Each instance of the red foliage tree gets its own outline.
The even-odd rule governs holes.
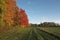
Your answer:
[[[22,26],[28,26],[29,24],[27,16],[25,12],[25,10],[21,9],[18,8],[16,4],[16,1],[14,0],[8,0],[6,1],[7,5],[6,12],[4,15],[4,19],[5,23],[6,23],[10,26],[11,25],[18,24]]]
[[[20,10],[18,14],[18,23],[23,26],[28,26],[29,24],[27,16],[25,12],[25,10],[21,9]]]

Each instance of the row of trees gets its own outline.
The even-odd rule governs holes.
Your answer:
[[[26,11],[20,8],[20,10],[16,4],[16,0],[15,1],[11,0],[0,0],[0,26],[3,26],[3,23],[5,27],[5,25],[8,26],[18,26],[16,25],[24,26],[28,26],[29,24],[27,16],[25,12]]]
[[[30,24],[30,26],[39,27],[60,27],[60,24],[52,22],[42,22],[44,23],[36,24]]]
[[[7,31],[12,29],[13,31],[14,27],[16,30],[17,28],[29,26],[29,24],[27,16],[25,12],[26,11],[20,8],[20,10],[16,4],[16,0],[15,1],[13,0],[0,0],[0,32],[1,30],[5,31],[6,30]]]
[[[41,26],[44,27],[60,27],[60,25],[58,23],[50,22],[45,22],[38,25],[40,28]]]

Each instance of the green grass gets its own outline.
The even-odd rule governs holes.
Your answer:
[[[20,28],[20,31],[19,29],[15,31],[5,32],[0,32],[0,40],[20,40],[24,38],[30,31],[30,28]]]
[[[43,30],[50,33],[54,34],[60,37],[60,27],[39,27],[39,29]]]
[[[59,40],[60,38],[55,36],[56,35],[52,35],[46,32],[34,27],[27,27],[29,28],[25,27],[27,28],[21,28],[15,31],[5,32],[0,32],[0,40]]]

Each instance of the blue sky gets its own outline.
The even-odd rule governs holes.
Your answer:
[[[60,23],[60,0],[17,0],[17,5],[20,9],[21,8],[25,10],[27,15],[28,15],[29,22],[31,23],[35,23],[48,22],[53,22]]]

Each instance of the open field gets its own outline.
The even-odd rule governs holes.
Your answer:
[[[1,32],[0,33],[0,40],[60,40],[60,38],[57,36],[53,34],[48,33],[44,31],[34,27],[29,27],[27,28],[19,28],[21,29],[16,31],[10,32],[3,32],[5,33]]]
[[[54,34],[60,37],[60,27],[39,27],[39,29],[43,30],[50,33]]]

